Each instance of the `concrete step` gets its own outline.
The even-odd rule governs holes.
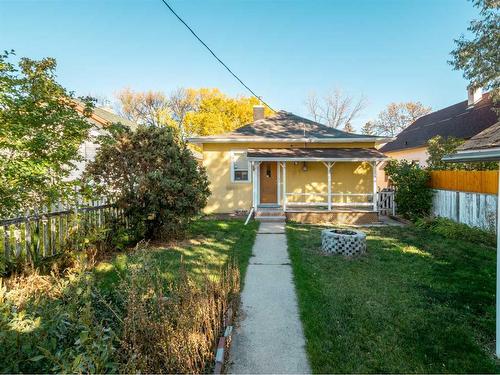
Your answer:
[[[284,216],[256,216],[255,219],[256,220],[263,222],[285,222],[286,220],[286,216],[282,215]]]
[[[256,217],[263,216],[269,217],[273,216],[277,216],[277,217],[281,216],[285,216],[285,213],[282,211],[277,211],[279,210],[274,211],[268,210],[263,210],[261,211],[257,211],[255,215]]]

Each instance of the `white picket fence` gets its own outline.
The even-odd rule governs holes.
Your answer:
[[[396,212],[396,206],[394,198],[394,191],[392,190],[385,189],[378,192],[378,198],[377,202],[378,208],[378,212],[382,215],[388,216],[390,215],[394,216]]]
[[[122,211],[102,200],[96,201],[80,201],[75,205],[71,206],[60,203],[40,210],[27,210],[24,215],[12,218],[0,220],[0,247],[5,262],[15,261],[22,257],[28,260],[39,259],[54,255],[68,248],[78,250],[82,234],[91,230],[101,228],[105,225],[107,220],[118,219],[125,222]]]

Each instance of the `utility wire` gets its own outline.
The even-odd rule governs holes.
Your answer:
[[[275,110],[269,105],[249,87],[222,61],[204,41],[196,34],[193,30],[174,10],[167,2],[166,0],[161,0],[164,4],[173,14],[194,36],[225,68],[228,72],[242,84],[252,95],[260,101],[266,106],[273,111]]]

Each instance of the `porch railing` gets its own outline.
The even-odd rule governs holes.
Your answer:
[[[332,203],[331,202],[332,207],[373,207],[373,202],[374,194],[370,193],[332,193],[330,195]],[[327,202],[329,194],[327,193],[286,193],[284,196],[284,206],[324,206],[328,207],[328,202]],[[290,201],[287,197],[297,197],[295,196],[312,197],[324,197],[326,201],[318,202],[300,202]],[[352,197],[366,197],[366,202],[345,202],[346,198],[350,198]],[[341,202],[335,202],[333,198],[340,197]]]

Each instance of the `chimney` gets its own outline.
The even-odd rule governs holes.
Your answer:
[[[476,88],[474,88],[471,86],[469,87],[468,88],[468,107],[472,107],[473,106],[482,99],[482,90],[480,87]]]
[[[254,121],[264,119],[265,115],[264,114],[265,107],[261,105],[256,105],[254,106],[253,107],[253,117]]]

